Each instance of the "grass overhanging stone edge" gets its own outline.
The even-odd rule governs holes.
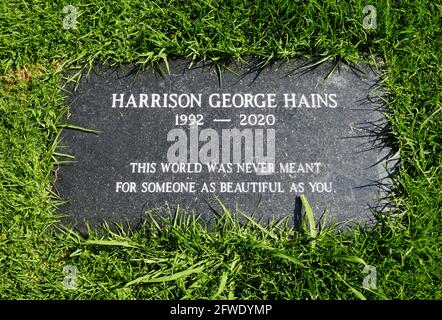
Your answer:
[[[297,71],[306,73],[323,64],[328,64],[328,71],[324,76],[324,81],[335,72],[339,72],[342,65],[348,66],[353,73],[365,73],[357,64],[366,64],[376,75],[379,79],[369,92],[367,98],[381,108],[385,117],[389,113],[388,104],[388,93],[382,78],[385,74],[385,60],[379,56],[367,56],[355,61],[348,61],[338,56],[318,56],[314,57],[302,56],[296,56],[289,58],[248,56],[236,58],[232,57],[225,57],[221,59],[207,60],[195,58],[191,60],[178,56],[171,56],[161,55],[159,60],[145,61],[140,65],[135,62],[129,63],[130,74],[134,74],[148,70],[153,70],[166,77],[169,73],[169,60],[185,60],[189,69],[203,66],[214,69],[217,73],[219,85],[222,86],[222,70],[235,74],[234,69],[242,64],[251,64],[253,69],[259,70],[275,64],[284,63],[293,59],[302,61]],[[328,212],[313,213],[306,197],[302,195],[295,197],[302,205],[302,216],[298,217],[288,214],[277,220],[268,219],[264,220],[259,219],[258,223],[265,225],[282,224],[284,220],[296,230],[305,230],[307,221],[311,228],[323,228],[328,224],[340,231],[357,226],[365,228],[372,228],[385,214],[391,220],[398,211],[388,201],[394,197],[391,180],[394,176],[394,171],[399,162],[398,151],[394,149],[394,139],[388,129],[388,123],[384,123],[384,127],[380,129],[384,135],[380,138],[391,151],[386,155],[385,164],[385,171],[388,175],[383,182],[379,182],[379,189],[382,195],[376,208],[371,208],[372,218],[366,221],[349,220],[334,222],[328,220]],[[213,198],[220,206],[221,211],[211,210],[212,214],[205,218],[196,212],[187,211],[179,207],[173,213],[167,204],[163,210],[156,208],[146,208],[140,217],[138,225],[131,225],[126,221],[114,222],[104,221],[97,227],[91,228],[87,220],[82,221],[88,231],[76,229],[76,224],[71,221],[65,225],[61,222],[62,230],[66,227],[77,231],[85,236],[94,229],[101,232],[110,228],[114,230],[120,229],[137,230],[144,224],[146,219],[153,219],[151,212],[161,212],[165,215],[173,216],[179,213],[196,215],[198,221],[212,229],[214,221],[220,218],[223,214],[232,215],[242,223],[247,223],[254,218],[255,212],[247,213],[226,208],[216,194],[212,194]],[[104,64],[91,60],[86,62],[77,61],[65,63],[59,89],[65,92],[65,103],[68,107],[73,102],[70,98],[80,87],[81,80],[89,77],[90,73],[100,74],[99,70],[127,68],[127,64],[110,60]],[[68,119],[64,116],[57,139],[60,135],[62,130],[69,129],[78,130],[94,134],[99,133],[89,128],[79,127],[68,123]],[[57,161],[53,164],[56,172],[58,170],[58,166],[75,160],[75,156],[55,151]],[[68,200],[63,201],[56,192],[58,207]],[[50,185],[55,186],[57,174]],[[57,148],[63,145],[56,139]],[[66,113],[69,114],[69,108]]]

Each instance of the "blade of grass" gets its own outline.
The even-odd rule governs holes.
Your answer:
[[[315,220],[313,212],[311,207],[309,203],[304,195],[300,195],[300,200],[301,198],[302,205],[305,211],[305,217],[308,224],[310,237],[314,238],[317,236],[317,232],[315,224]]]
[[[135,279],[127,283],[125,286],[126,287],[136,284],[145,283],[158,283],[172,281],[182,278],[186,277],[192,274],[201,272],[204,270],[204,266],[197,267],[199,268],[192,267],[183,271],[169,275],[156,278],[150,278],[150,275],[143,276]]]

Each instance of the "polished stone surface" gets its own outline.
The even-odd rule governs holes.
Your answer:
[[[94,226],[105,220],[112,222],[128,222],[134,226],[144,218],[146,210],[155,208],[164,211],[166,204],[173,209],[176,205],[207,217],[213,216],[211,210],[220,210],[212,192],[233,212],[237,209],[263,217],[265,221],[291,215],[298,219],[300,207],[297,196],[304,193],[318,218],[327,209],[331,221],[367,221],[373,216],[369,208],[378,207],[387,181],[386,158],[392,151],[384,145],[385,122],[382,105],[374,102],[375,94],[372,90],[379,79],[367,65],[359,65],[354,69],[342,64],[327,77],[332,65],[324,63],[315,68],[306,68],[307,62],[298,60],[276,63],[261,69],[254,63],[231,65],[236,74],[226,70],[220,76],[211,65],[199,65],[189,69],[186,60],[170,61],[170,74],[153,70],[135,71],[131,65],[119,70],[97,67],[99,71],[82,80],[79,88],[70,98],[71,103],[67,122],[74,125],[98,131],[98,134],[65,128],[62,135],[61,152],[76,156],[74,165],[62,165],[57,175],[56,190],[69,203],[59,209],[67,214],[66,222],[77,224],[81,229],[85,220]],[[275,157],[263,161],[274,165],[276,172],[270,173],[263,167],[256,172],[249,164],[250,173],[238,172],[238,163],[247,161],[243,153],[240,161],[231,158],[231,174],[226,163],[219,172],[208,172],[207,165],[195,166],[194,162],[217,159],[221,162],[227,150],[227,140],[221,137],[232,128],[247,129],[251,139],[242,140],[240,146],[250,151],[252,161],[260,163],[257,150],[261,137],[267,147],[273,149],[269,137],[275,132]],[[166,138],[173,133],[187,135],[186,153],[180,153],[190,164],[184,167],[185,171],[202,170],[198,173],[187,172],[173,173],[163,172],[162,166],[176,160],[169,148],[174,144],[176,137]],[[174,188],[173,182],[195,189],[195,192],[161,192],[161,188]],[[192,119],[181,115],[195,115],[202,124],[197,128],[175,123]],[[190,94],[194,95],[193,108],[181,108],[189,103]],[[219,101],[225,106],[244,103],[242,107],[216,107]],[[209,135],[212,148],[212,152],[207,152]],[[219,157],[212,153],[219,148]],[[292,172],[281,172],[290,167]]]

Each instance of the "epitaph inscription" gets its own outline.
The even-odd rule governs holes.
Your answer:
[[[278,63],[259,69],[252,63],[231,66],[231,70],[219,73],[210,65],[189,68],[185,60],[170,61],[170,72],[166,74],[153,70],[135,72],[130,66],[119,70],[100,67],[99,71],[82,80],[79,89],[73,93],[68,119],[73,125],[98,131],[94,133],[79,130],[65,129],[62,135],[63,152],[75,156],[74,164],[61,166],[57,176],[56,189],[68,203],[61,210],[68,212],[68,220],[81,223],[87,219],[92,225],[103,221],[136,223],[143,219],[146,210],[180,207],[207,216],[218,207],[214,194],[232,211],[239,210],[272,219],[295,214],[298,209],[297,197],[304,193],[318,218],[326,209],[332,220],[366,220],[371,216],[370,208],[376,207],[382,194],[380,183],[386,178],[385,159],[389,151],[382,143],[379,133],[385,122],[381,106],[369,99],[378,78],[369,67],[360,64],[357,71],[343,64],[327,78],[331,65],[325,64],[307,71],[300,60]]]

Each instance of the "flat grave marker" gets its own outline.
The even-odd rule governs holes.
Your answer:
[[[170,73],[161,73],[153,69],[137,72],[129,66],[119,70],[103,67],[80,82],[79,90],[73,93],[67,121],[73,125],[97,131],[93,133],[74,129],[64,129],[60,148],[62,152],[75,156],[75,163],[60,166],[55,185],[58,192],[68,203],[60,209],[67,214],[67,222],[81,225],[86,220],[95,226],[103,221],[138,223],[144,219],[146,209],[182,208],[209,217],[212,210],[220,210],[214,194],[232,211],[238,210],[269,220],[289,215],[300,216],[299,195],[305,194],[317,218],[327,209],[331,220],[340,221],[350,220],[367,221],[372,217],[371,208],[379,208],[388,177],[387,158],[391,151],[385,144],[382,136],[385,125],[382,105],[377,102],[374,88],[379,78],[371,68],[362,64],[355,69],[343,64],[329,75],[331,64],[325,63],[313,68],[304,68],[306,61],[296,60],[274,63],[261,69],[253,62],[235,65],[219,74],[212,65],[199,65],[189,69],[187,60],[170,60]]]

